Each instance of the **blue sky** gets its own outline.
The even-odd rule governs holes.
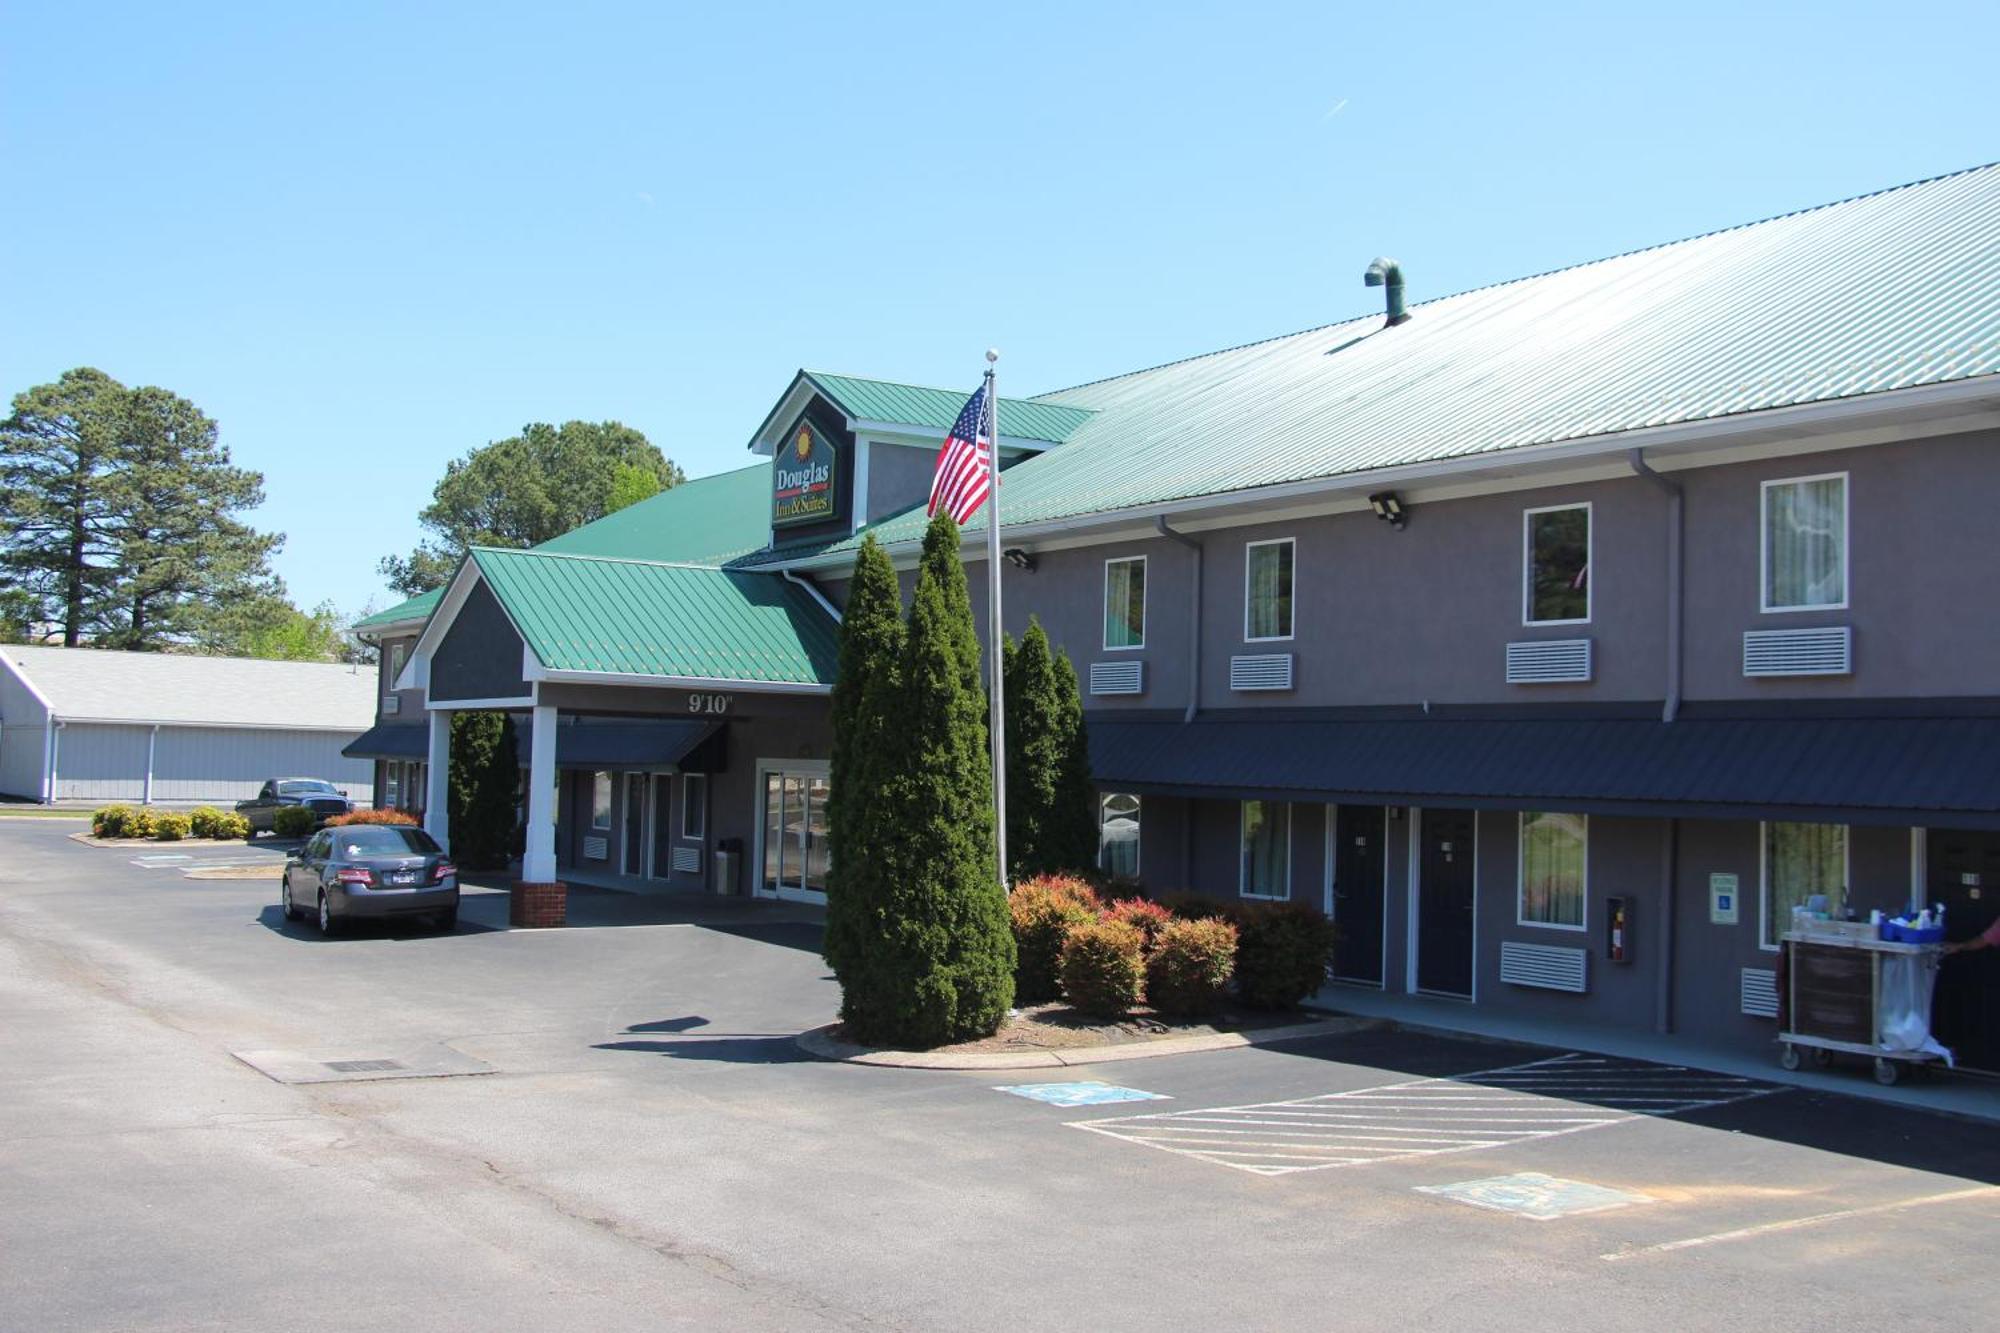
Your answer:
[[[1999,8],[1989,5],[1360,6],[1307,5],[108,5],[0,3],[0,151],[12,189],[0,217],[0,389],[9,395],[81,363],[181,392],[218,419],[238,462],[265,472],[269,499],[253,520],[289,537],[277,564],[299,603],[388,604],[373,566],[417,539],[416,517],[448,459],[536,420],[618,419],[641,429],[693,475],[743,465],[748,437],[798,366],[970,388],[996,344],[1005,392],[1042,391],[1377,309],[1359,276],[1377,253],[1400,258],[1417,301],[2000,158]]]

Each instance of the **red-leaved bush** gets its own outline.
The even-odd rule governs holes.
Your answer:
[[[1136,897],[1115,900],[1104,912],[1106,918],[1135,926],[1142,932],[1144,950],[1149,956],[1155,946],[1162,928],[1173,919],[1173,914],[1162,904]]]
[[[362,808],[345,815],[331,817],[326,822],[327,826],[374,825],[416,826],[420,823],[416,817],[403,810]]]
[[[1174,920],[1165,923],[1147,963],[1147,1000],[1158,1013],[1171,1016],[1198,1016],[1216,1009],[1234,971],[1239,935],[1235,926],[1220,919]]]
[[[1145,973],[1141,953],[1143,936],[1139,927],[1107,917],[1078,924],[1070,928],[1060,953],[1060,978],[1064,997],[1078,1010],[1100,1018],[1123,1018],[1142,998]]]
[[[1020,881],[1009,894],[1009,913],[1017,947],[1015,999],[1017,1004],[1035,1004],[1057,998],[1059,965],[1064,941],[1071,927],[1096,921],[1102,907],[1094,891],[1083,880],[1064,875],[1046,875]]]

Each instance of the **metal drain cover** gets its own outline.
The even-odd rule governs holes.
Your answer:
[[[305,1084],[378,1080],[438,1078],[493,1073],[494,1067],[439,1042],[399,1051],[396,1057],[323,1050],[317,1051],[260,1050],[231,1052],[236,1058],[275,1081],[287,1084]]]

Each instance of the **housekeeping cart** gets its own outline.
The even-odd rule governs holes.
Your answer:
[[[1801,1050],[1809,1051],[1815,1064],[1827,1065],[1836,1051],[1871,1058],[1877,1083],[1895,1085],[1907,1066],[1951,1057],[1930,1035],[1931,1000],[1942,945],[1881,939],[1867,923],[1828,923],[1782,935],[1782,946],[1786,952],[1784,1029],[1780,1034],[1782,1067],[1793,1071],[1801,1065]]]

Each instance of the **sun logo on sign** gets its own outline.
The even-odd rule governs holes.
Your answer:
[[[812,451],[813,437],[809,426],[801,424],[795,438],[794,447],[797,458],[802,462],[808,460]]]

